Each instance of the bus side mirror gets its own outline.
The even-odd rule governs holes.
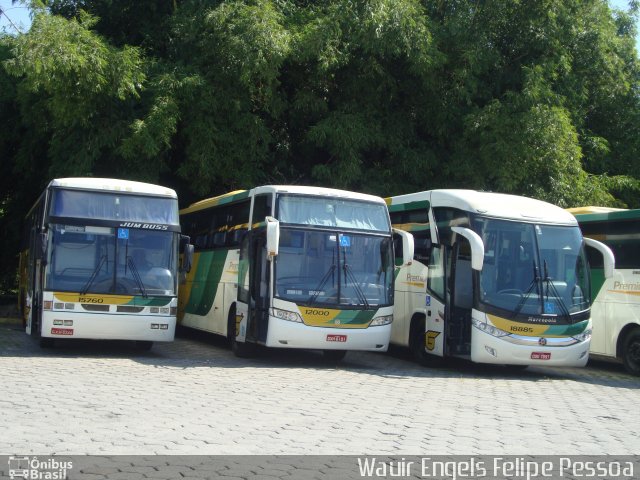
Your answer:
[[[182,265],[181,270],[186,273],[191,271],[194,252],[194,246],[190,242],[190,237],[185,235],[181,235],[180,240],[180,246],[183,253]]]
[[[483,266],[484,256],[484,245],[480,236],[469,228],[463,227],[452,227],[452,231],[466,238],[469,242],[471,247],[471,268],[477,271],[481,271]]]
[[[393,232],[401,237],[402,243],[402,261],[403,266],[407,266],[412,264],[414,256],[415,251],[415,247],[414,238],[412,234],[408,232],[401,230],[397,229],[393,229]]]
[[[279,242],[280,232],[279,221],[273,217],[269,216],[265,218],[266,224],[266,245],[268,258],[271,260],[277,256],[279,251]]]
[[[613,276],[615,265],[615,260],[614,255],[611,249],[605,244],[590,238],[584,237],[585,243],[586,245],[595,249],[599,251],[603,256],[603,260],[604,278],[612,278]]]

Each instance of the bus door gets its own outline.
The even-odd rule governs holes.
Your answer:
[[[447,279],[450,266],[447,261],[450,257],[450,247],[440,244],[432,247],[427,274],[427,285],[425,302],[426,320],[425,324],[424,341],[425,349],[427,353],[438,356],[444,356],[445,352],[444,346],[445,324],[447,318],[449,289],[447,286]]]
[[[450,251],[449,262],[449,278],[447,284],[447,306],[445,310],[446,354],[451,355],[469,355],[471,351],[471,322],[473,298],[471,258],[471,248],[468,240],[457,234],[456,240]]]
[[[236,335],[242,342],[243,336],[245,341],[265,343],[266,339],[268,326],[268,311],[270,303],[270,292],[269,281],[270,264],[267,260],[266,243],[266,234],[264,229],[249,231],[242,242],[240,252],[239,284],[236,326],[241,327],[236,331]]]

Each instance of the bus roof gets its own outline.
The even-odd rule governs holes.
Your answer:
[[[61,178],[52,180],[49,184],[49,187],[57,187],[86,190],[95,190],[145,194],[177,198],[177,194],[174,190],[169,188],[147,183],[126,180],[105,178],[82,177],[76,178]]]
[[[640,209],[623,209],[606,207],[586,206],[566,209],[575,216],[580,223],[585,222],[607,221],[614,220],[635,220],[640,219]]]
[[[435,207],[451,207],[496,218],[512,219],[521,221],[552,224],[576,225],[576,219],[566,210],[549,203],[527,197],[498,193],[459,189],[441,189],[397,196],[386,199],[390,212],[421,208],[428,208],[430,203]]]
[[[377,203],[385,203],[381,197],[343,190],[311,186],[287,185],[266,185],[247,190],[238,190],[214,197],[198,201],[186,208],[181,210],[179,214],[185,214],[223,204],[230,203],[251,197],[258,194],[273,193],[287,193],[304,195],[335,197],[366,201]]]

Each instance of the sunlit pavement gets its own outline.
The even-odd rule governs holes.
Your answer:
[[[531,368],[523,372],[459,362],[440,368],[425,368],[413,363],[401,348],[386,354],[350,352],[341,363],[327,363],[317,351],[266,350],[253,359],[235,358],[222,339],[193,332],[181,333],[173,344],[155,344],[150,352],[139,352],[132,343],[62,340],[52,349],[43,349],[23,331],[17,320],[0,319],[0,365],[2,384],[0,399],[0,455],[54,454],[289,454],[386,454],[390,455],[487,454],[640,454],[640,379],[626,374],[620,365],[599,362],[585,369]]]

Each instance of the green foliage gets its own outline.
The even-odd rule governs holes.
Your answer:
[[[606,0],[496,0],[488,3],[466,0],[172,0],[47,0],[37,11],[30,32],[14,37],[0,36],[0,146],[1,169],[0,228],[19,231],[19,218],[51,177],[67,175],[113,176],[158,182],[177,189],[183,204],[206,196],[263,183],[310,183],[390,195],[433,188],[466,187],[529,195],[565,206],[588,204],[640,207],[640,67],[635,42],[638,2],[630,2],[630,11],[611,11]],[[0,267],[8,279],[15,262],[12,256]],[[12,233],[4,251],[16,252],[17,233]]]

